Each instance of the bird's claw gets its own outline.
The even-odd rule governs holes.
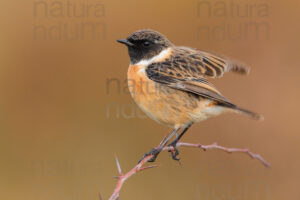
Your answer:
[[[156,159],[158,155],[161,151],[163,149],[159,148],[152,148],[149,152],[144,154],[142,158],[140,159],[138,163],[139,163],[146,157],[150,155],[152,155],[152,158],[147,161],[150,162],[154,162]]]
[[[178,161],[180,161],[180,158],[176,157],[179,155],[179,151],[177,147],[176,148],[177,143],[175,142],[170,143],[168,146],[174,148],[168,151],[171,152],[172,159]]]

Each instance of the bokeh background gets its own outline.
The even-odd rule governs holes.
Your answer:
[[[209,144],[215,142],[228,147],[248,147],[253,151],[260,154],[272,164],[271,170],[263,167],[259,162],[241,154],[228,154],[215,150],[204,152],[197,149],[181,149],[182,168],[164,151],[157,160],[159,167],[136,175],[126,183],[121,193],[121,199],[210,199],[259,200],[300,199],[300,172],[299,83],[300,21],[299,1],[241,0],[222,1],[174,0],[159,1],[111,0],[52,0],[34,1],[12,0],[0,2],[1,39],[0,54],[0,199],[49,200],[97,199],[100,191],[105,200],[110,196],[116,183],[117,170],[115,160],[117,154],[124,172],[131,169],[143,154],[156,145],[170,129],[147,118],[138,110],[126,89],[126,76],[129,60],[126,48],[114,41],[119,38],[124,38],[137,29],[151,28],[162,32],[177,45],[184,45],[228,56],[242,61],[252,66],[250,75],[246,77],[228,73],[223,78],[212,81],[223,94],[237,104],[264,114],[266,121],[258,122],[239,115],[229,114],[205,121],[192,127],[183,139],[187,142]]]

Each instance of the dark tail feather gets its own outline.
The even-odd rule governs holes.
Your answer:
[[[218,105],[226,107],[232,109],[234,112],[246,115],[246,116],[250,117],[255,120],[260,120],[260,121],[264,120],[264,117],[261,115],[257,113],[247,110],[248,109],[241,108],[233,104],[229,104],[219,103]]]
[[[259,120],[260,121],[264,120],[264,119],[263,115],[261,115],[251,111],[238,107],[233,107],[232,109],[238,113],[240,113],[248,116],[255,120]]]

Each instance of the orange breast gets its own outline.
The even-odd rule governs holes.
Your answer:
[[[138,105],[148,116],[154,120],[172,127],[176,125],[185,123],[189,120],[186,112],[182,112],[182,104],[187,104],[182,97],[185,93],[178,91],[173,91],[173,89],[167,89],[163,86],[149,79],[145,73],[145,69],[144,66],[138,66],[134,65],[129,67],[128,74],[128,87],[131,94],[133,98]]]
[[[145,85],[147,81],[147,77],[145,75],[142,71],[144,68],[143,66],[139,66],[133,65],[129,67],[128,72],[128,87],[130,92],[134,99],[138,97],[139,94],[145,93],[144,88],[145,90]]]
[[[129,67],[128,74],[128,87],[131,94],[136,101],[137,101],[142,98],[149,98],[154,95],[155,95],[156,91],[156,83],[148,78],[145,71],[145,67],[143,66],[139,66],[133,65]]]

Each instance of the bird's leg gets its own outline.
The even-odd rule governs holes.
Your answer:
[[[154,162],[156,159],[158,155],[162,150],[170,139],[176,134],[177,134],[177,133],[180,128],[176,128],[178,129],[175,129],[169,134],[163,138],[163,139],[157,147],[153,148],[147,153],[143,155],[143,156],[138,163],[139,163],[146,157],[150,155],[154,156],[147,162]]]
[[[171,152],[171,155],[174,160],[178,161],[180,160],[177,156],[179,155],[179,151],[177,147],[176,146],[178,142],[188,129],[191,127],[192,123],[191,123],[187,125],[186,125],[180,133],[176,138],[176,139],[171,142],[168,146],[172,146],[173,149],[168,151]]]

